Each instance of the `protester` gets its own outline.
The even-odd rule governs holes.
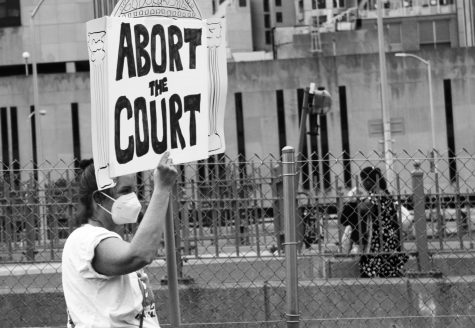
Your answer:
[[[360,258],[360,271],[362,277],[399,277],[403,276],[404,270],[404,265],[409,257],[401,252],[400,228],[398,222],[397,209],[396,205],[387,189],[387,184],[379,168],[371,167],[366,167],[360,173],[361,181],[364,188],[369,193],[369,197],[365,201],[360,204],[360,211],[369,215],[368,228],[368,242],[366,246],[365,253]]]
[[[79,179],[80,208],[78,218],[79,227],[71,233],[65,244],[62,259],[62,282],[68,313],[68,327],[159,327],[153,295],[146,275],[142,269],[154,259],[160,246],[164,227],[170,191],[178,174],[167,152],[161,159],[153,174],[154,188],[148,207],[131,241],[127,242],[121,238],[120,233],[125,224],[135,223],[141,210],[141,205],[135,193],[135,175],[118,177],[115,187],[106,190],[98,191],[92,161],[83,161],[81,165],[83,170]]]
[[[368,243],[368,230],[367,226],[368,216],[366,212],[362,213],[360,210],[358,200],[352,200],[345,202],[339,217],[339,222],[343,225],[344,229],[341,242],[342,246],[342,250],[344,254],[360,254],[365,248]]]

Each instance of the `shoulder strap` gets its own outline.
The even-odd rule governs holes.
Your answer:
[[[141,281],[139,277],[138,278],[138,283],[142,293],[144,299],[142,303],[143,308],[142,311],[140,318],[140,323],[139,327],[142,328],[143,328],[143,322],[145,314],[144,309],[145,311],[145,307],[144,305],[146,294],[146,290],[144,286],[143,287],[143,282]]]
[[[69,310],[67,310],[68,320],[68,327],[73,328],[75,328],[75,325],[70,315]]]

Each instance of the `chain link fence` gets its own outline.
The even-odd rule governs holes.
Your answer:
[[[264,158],[255,157],[244,161],[217,155],[206,161],[179,166],[179,176],[173,196],[176,250],[180,293],[180,313],[183,326],[270,327],[288,326],[298,323],[304,327],[475,327],[475,297],[473,236],[475,220],[475,156],[463,150],[460,154],[428,156],[422,152],[394,156],[389,171],[382,153],[355,154],[351,157],[326,155],[318,161],[315,153],[296,164],[295,187],[291,194],[284,187],[282,169],[288,163],[272,156]],[[66,316],[60,273],[61,251],[67,237],[74,228],[72,224],[77,205],[77,170],[74,163],[46,163],[38,166],[2,165],[0,205],[0,307],[4,327],[65,326]],[[385,261],[384,252],[365,249],[364,237],[370,225],[382,227],[381,195],[373,195],[373,204],[378,210],[369,224],[360,208],[370,197],[361,186],[359,172],[366,166],[379,167],[387,178],[391,202],[397,212],[397,247],[391,252],[408,256],[400,277],[361,278],[361,258]],[[156,293],[159,319],[165,327],[169,322],[165,251],[160,249],[155,260],[147,269]],[[297,314],[289,309],[289,263],[292,247],[296,250]],[[145,206],[153,188],[150,172],[137,174],[137,194]],[[352,227],[357,236],[349,250],[345,244],[348,222],[357,222]],[[285,232],[290,224],[295,227],[295,244]],[[292,219],[285,215],[289,205],[295,203],[295,215]],[[131,239],[135,226],[126,228],[124,239]],[[373,239],[382,238],[379,231],[373,231]],[[354,219],[344,221],[345,215]]]

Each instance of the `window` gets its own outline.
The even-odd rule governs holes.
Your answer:
[[[265,43],[269,45],[270,44],[272,43],[272,39],[271,32],[270,30],[266,30],[265,33]]]
[[[346,7],[345,0],[333,0],[333,8],[344,8]]]
[[[316,0],[312,0],[312,9],[316,9],[317,7],[317,5]]]
[[[20,4],[20,1],[16,0],[0,0],[0,27],[19,26],[21,25]]]
[[[423,47],[433,48],[450,46],[451,42],[450,37],[450,24],[449,20],[439,20],[435,21],[423,21],[419,23],[419,30],[420,46]]]
[[[276,22],[278,23],[282,23],[283,21],[283,17],[281,12],[276,12]]]
[[[326,22],[327,22],[327,16],[325,15],[321,15],[319,16],[312,16],[312,23],[314,27],[317,27]]]
[[[269,0],[264,0],[264,12],[269,12]]]
[[[318,9],[326,9],[326,0],[319,0],[317,1],[318,3]]]
[[[393,24],[388,24],[387,28],[388,30],[389,43],[393,45],[396,44],[401,44],[402,42],[401,29],[401,25],[400,23],[397,23]]]
[[[265,14],[264,17],[264,24],[265,28],[271,28],[270,16],[269,14]]]
[[[247,5],[247,0],[239,0],[239,7],[246,7]]]
[[[282,5],[282,0],[275,0],[275,3],[276,7],[281,7]]]

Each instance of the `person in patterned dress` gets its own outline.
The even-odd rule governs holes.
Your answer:
[[[363,187],[369,192],[369,197],[364,201],[362,205],[369,213],[368,232],[368,242],[366,246],[365,253],[360,258],[359,262],[361,277],[370,278],[381,277],[385,278],[390,277],[402,277],[404,274],[404,266],[408,259],[407,255],[401,252],[400,227],[398,221],[396,204],[387,189],[387,184],[379,168],[371,167],[366,167],[360,173],[361,180]]]

